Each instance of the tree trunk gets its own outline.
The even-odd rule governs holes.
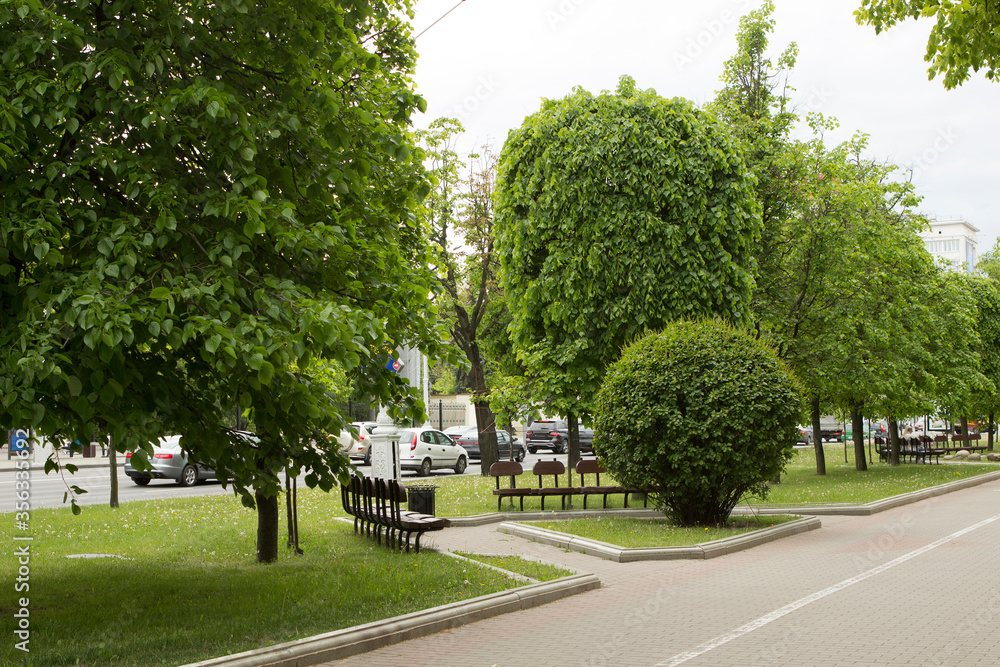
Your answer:
[[[961,419],[961,432],[962,444],[963,448],[969,448],[969,441],[968,418],[964,415]]]
[[[890,451],[889,462],[891,466],[900,466],[900,446],[898,422],[894,418],[890,417],[888,425],[889,429],[889,437]]]
[[[264,495],[262,491],[255,490],[255,497],[258,518],[257,539],[257,562],[262,563],[268,563],[276,561],[278,557],[278,534],[279,522],[278,499],[276,495],[268,497]]]
[[[994,424],[994,416],[992,412],[988,416],[988,440],[987,438],[988,450],[990,452],[994,451],[994,442],[993,438]]]
[[[481,403],[477,402],[475,409],[479,439],[481,470],[481,476],[488,477],[490,466],[499,459],[496,431],[495,416],[485,398],[481,398]]]
[[[826,475],[825,455],[821,427],[821,421],[819,397],[815,395],[811,400],[811,417],[814,440],[813,440],[816,462],[816,467],[817,475]]]
[[[575,471],[576,466],[580,459],[579,428],[577,418],[575,414],[571,412],[567,414],[568,437],[569,441],[567,471],[567,484],[571,486]],[[572,495],[567,496],[567,508],[572,509]]]
[[[854,451],[856,471],[867,471],[867,464],[865,448],[864,425],[864,421],[860,406],[855,405],[851,409],[851,418],[854,446]]]
[[[110,471],[110,507],[113,509],[119,507],[119,489],[117,473],[116,451],[114,441],[109,434],[109,442],[108,455]]]
[[[466,352],[471,364],[470,378],[474,393],[476,421],[479,437],[481,475],[488,478],[491,465],[499,460],[496,430],[495,416],[490,407],[487,399],[488,393],[482,361],[476,344]]]

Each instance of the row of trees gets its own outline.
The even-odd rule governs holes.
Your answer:
[[[867,157],[868,137],[860,133],[834,146],[825,141],[837,123],[820,115],[796,116],[788,83],[798,50],[793,43],[772,63],[767,54],[774,5],[768,2],[741,20],[736,55],[725,64],[720,91],[705,113],[679,100],[668,101],[624,78],[616,94],[595,96],[578,89],[562,100],[549,100],[510,135],[500,157],[496,191],[496,245],[488,257],[501,263],[499,289],[488,292],[499,316],[483,322],[485,349],[498,353],[491,402],[503,419],[529,413],[540,404],[549,412],[588,419],[605,370],[629,340],[676,319],[718,314],[752,327],[791,366],[805,388],[809,420],[818,434],[820,415],[834,412],[852,415],[858,470],[866,469],[861,423],[864,416],[887,415],[893,423],[893,463],[899,463],[895,418],[936,412],[993,419],[1000,345],[992,315],[999,305],[997,286],[990,279],[945,271],[935,265],[918,235],[929,223],[917,210],[920,198],[896,167]],[[793,139],[793,129],[804,119],[812,133],[810,139]],[[817,473],[826,473],[821,438],[817,438]],[[570,431],[571,464],[579,451]],[[497,322],[505,324],[509,337],[497,334]]]

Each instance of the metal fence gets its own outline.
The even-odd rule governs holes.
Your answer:
[[[449,427],[463,425],[467,423],[467,405],[439,400],[437,401],[431,401],[428,406],[428,415],[431,425],[441,430],[443,430]]]

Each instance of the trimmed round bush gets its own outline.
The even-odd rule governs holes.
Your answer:
[[[681,525],[722,525],[745,493],[766,495],[768,481],[781,472],[791,455],[797,432],[796,424],[802,414],[801,389],[791,372],[768,344],[756,339],[746,331],[720,321],[676,322],[661,332],[648,334],[625,349],[620,360],[611,365],[600,390],[594,420],[594,450],[621,485],[644,490]]]

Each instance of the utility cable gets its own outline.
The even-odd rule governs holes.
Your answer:
[[[466,0],[459,0],[459,2],[440,17],[419,33],[414,37],[414,41],[417,39],[435,25],[442,20],[449,14],[460,6]]]

